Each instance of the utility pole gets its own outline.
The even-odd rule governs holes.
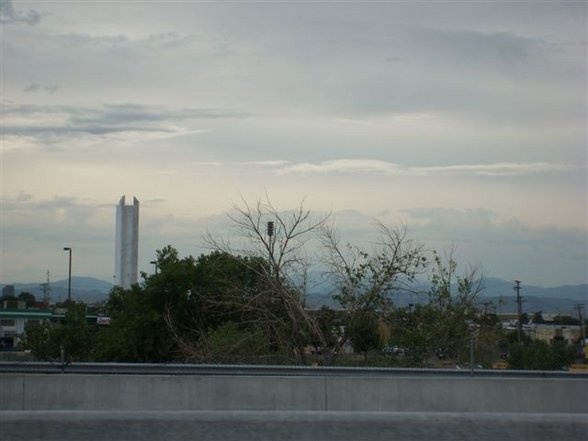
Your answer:
[[[517,300],[516,298],[517,306],[517,340],[519,344],[521,344],[522,338],[522,304],[523,300],[520,295],[521,281],[515,279],[515,285],[514,289],[516,290],[517,294]]]
[[[46,306],[48,305],[50,299],[49,294],[51,290],[49,282],[49,277],[50,273],[48,269],[47,274],[47,276],[46,283],[41,284],[41,285],[43,292],[43,301]]]
[[[586,339],[584,323],[582,311],[585,305],[583,304],[575,304],[573,308],[578,311],[579,321],[580,321],[580,325],[582,340],[582,345],[584,345]]]

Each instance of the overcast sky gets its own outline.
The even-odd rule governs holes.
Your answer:
[[[2,76],[1,253],[0,283],[43,281],[48,269],[53,280],[67,277],[66,245],[74,248],[74,273],[111,281],[114,270],[115,205],[123,194],[140,199],[140,270],[150,271],[155,251],[170,243],[184,255],[203,252],[201,236],[206,229],[223,234],[228,210],[242,196],[251,201],[268,193],[276,206],[289,210],[303,198],[312,211],[332,213],[343,238],[369,242],[374,218],[390,225],[407,224],[409,235],[431,248],[444,249],[456,243],[461,265],[482,264],[485,275],[545,286],[588,282],[587,170],[587,5],[585,1],[530,2],[380,2],[12,1],[0,0]]]

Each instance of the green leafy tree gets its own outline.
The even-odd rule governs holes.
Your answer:
[[[346,319],[346,315],[344,311],[332,309],[326,306],[322,306],[319,310],[314,313],[315,319],[317,324],[320,329],[320,335],[322,338],[315,337],[311,342],[312,346],[314,346],[316,353],[323,352],[331,353],[332,352],[345,332]]]
[[[556,315],[553,319],[552,323],[557,325],[574,326],[579,325],[580,321],[576,318],[569,316]]]
[[[97,358],[103,361],[145,362],[153,362],[168,361],[172,359],[170,354],[171,344],[168,340],[161,312],[156,309],[140,286],[136,285],[127,290],[117,286],[111,291],[107,305],[107,311],[110,317],[110,325],[100,336],[98,343]]]
[[[181,359],[210,360],[212,352],[204,340],[219,327],[228,322],[238,323],[241,330],[256,333],[261,328],[256,324],[255,315],[247,313],[254,310],[255,298],[259,289],[257,273],[251,269],[257,264],[248,258],[243,258],[220,252],[215,252],[195,258],[191,256],[180,258],[174,248],[169,246],[157,251],[158,273],[150,276],[143,274],[144,282],[127,290],[117,287],[112,290],[107,305],[107,310],[111,318],[111,325],[101,336],[98,354],[104,360],[151,362],[160,362]]]
[[[204,333],[199,340],[199,344],[200,352],[203,356],[204,361],[213,362],[232,363],[257,362],[267,356],[271,352],[269,347],[270,343],[267,335],[260,330],[248,328],[242,329],[237,323],[228,321],[223,323],[214,329],[211,329]]]
[[[22,300],[26,302],[26,306],[29,307],[34,306],[36,302],[36,299],[34,295],[28,292],[21,292],[18,297],[18,300]]]
[[[564,368],[574,362],[574,348],[568,348],[561,344],[554,344],[550,345],[542,341],[536,341],[525,344],[512,343],[509,347],[508,361],[512,369],[543,370],[558,370]]]
[[[174,360],[179,350],[172,337],[165,320],[166,313],[181,321],[188,309],[188,293],[194,279],[195,260],[192,256],[180,260],[177,250],[169,246],[157,251],[158,273],[148,277],[143,273],[144,283],[127,289],[116,287],[111,291],[106,307],[111,320],[110,325],[102,337],[99,347],[100,359],[120,361],[159,362]]]
[[[439,333],[444,331],[439,327],[443,326],[443,313],[438,308],[431,304],[418,304],[413,308],[400,308],[396,310],[389,316],[392,326],[392,330],[391,343],[403,348],[405,352],[405,357],[409,364],[421,365],[426,362],[432,352],[439,348]]]
[[[434,327],[436,344],[437,348],[451,358],[460,361],[469,360],[469,348],[472,335],[478,328],[477,323],[478,313],[476,298],[483,289],[483,280],[477,268],[470,269],[465,275],[457,275],[457,261],[453,258],[454,250],[450,250],[446,258],[441,258],[438,253],[434,252],[431,280],[431,288],[429,292],[429,303],[436,308],[443,319],[436,322]]]
[[[542,311],[538,311],[533,314],[532,322],[535,324],[542,324],[546,322],[544,321]]]
[[[475,361],[486,368],[491,368],[494,362],[500,359],[502,354],[501,348],[504,337],[504,332],[497,314],[484,314],[478,316],[475,322],[477,326],[474,336],[475,338]]]
[[[409,239],[405,229],[391,229],[378,223],[378,245],[371,253],[351,244],[341,245],[334,229],[325,229],[323,242],[327,255],[327,265],[337,288],[334,298],[346,313],[345,320],[345,333],[333,350],[331,360],[333,361],[341,349],[351,338],[349,331],[367,315],[376,316],[379,321],[389,315],[393,308],[393,295],[400,291],[412,291],[412,283],[425,267],[427,262],[421,245]]]
[[[408,349],[408,361],[416,365],[426,365],[430,359],[436,355],[459,362],[469,361],[470,347],[473,338],[485,343],[492,340],[486,333],[486,329],[493,329],[496,324],[482,327],[479,321],[479,314],[476,303],[476,297],[482,290],[482,278],[477,269],[471,269],[464,275],[457,275],[457,263],[453,256],[452,250],[444,260],[437,252],[433,253],[430,281],[431,285],[428,293],[429,303],[415,306],[414,310],[403,308],[392,314],[393,342]]]
[[[55,360],[60,359],[62,350],[66,361],[89,361],[93,359],[96,346],[96,330],[89,325],[86,318],[86,304],[70,302],[63,320],[59,323],[53,323],[45,322],[39,325],[27,326],[23,346],[28,349],[38,358],[44,360],[51,359]]]
[[[268,334],[272,331],[266,326],[262,312],[264,311],[263,298],[260,294],[264,288],[264,284],[260,277],[258,267],[265,265],[265,261],[253,258],[234,256],[225,252],[215,251],[208,255],[202,255],[194,263],[193,278],[185,297],[179,296],[176,304],[169,303],[165,306],[164,319],[168,329],[183,356],[195,360],[209,360],[213,352],[206,340],[220,328],[229,323],[237,324],[242,332],[257,335],[261,332]]]
[[[66,356],[73,361],[87,361],[92,360],[95,348],[96,332],[87,321],[86,316],[86,305],[82,303],[70,304],[61,327],[62,341]]]
[[[56,329],[50,322],[42,322],[44,323],[33,325],[28,323],[25,328],[25,333],[21,341],[22,347],[31,351],[32,353],[37,359],[42,360],[58,359],[60,355],[60,340],[55,333]]]
[[[376,314],[368,312],[364,312],[355,315],[349,326],[348,332],[355,351],[364,354],[364,362],[368,362],[368,355],[369,351],[381,349],[382,343],[379,327],[378,318]]]

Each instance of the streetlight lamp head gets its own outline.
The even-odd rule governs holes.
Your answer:
[[[71,247],[64,247],[63,250],[66,251],[71,250]]]

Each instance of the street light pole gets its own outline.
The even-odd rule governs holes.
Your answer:
[[[517,301],[517,340],[519,344],[521,344],[522,338],[522,303],[523,301],[520,295],[521,281],[515,279],[515,285],[514,289],[516,290],[517,296],[516,303]]]
[[[69,267],[68,288],[68,303],[72,302],[71,301],[71,288],[72,260],[72,248],[70,247],[64,247],[63,250],[65,251],[69,251]]]

